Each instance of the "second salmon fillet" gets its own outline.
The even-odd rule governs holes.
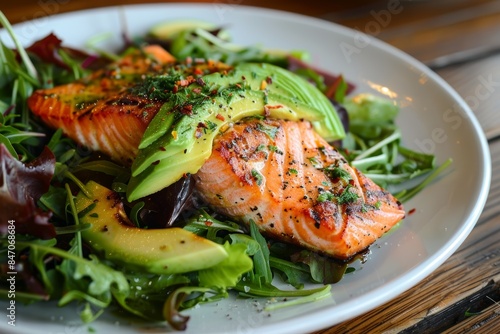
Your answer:
[[[265,235],[296,244],[339,259],[347,259],[364,250],[406,216],[402,206],[389,192],[381,188],[354,168],[349,166],[343,156],[316,133],[309,122],[295,122],[279,120],[253,120],[236,124],[215,140],[212,155],[196,175],[198,194],[213,208],[220,213],[244,223],[254,221]]]

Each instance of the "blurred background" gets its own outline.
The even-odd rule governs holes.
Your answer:
[[[361,0],[339,1],[317,0],[199,0],[195,1],[123,0],[17,0],[9,1],[3,0],[0,8],[12,23],[38,19],[67,12],[109,6],[147,3],[167,3],[172,2],[213,4],[215,10],[224,11],[239,6],[253,6],[290,11],[336,23],[383,40],[421,61],[447,80],[463,97],[473,94],[477,84],[477,78],[492,73],[496,76],[500,75],[500,0]],[[489,116],[481,122],[487,136],[500,136],[500,129],[492,119],[497,117],[496,99],[489,99],[481,102],[481,108],[473,111]]]
[[[465,50],[483,48],[482,53],[494,52],[490,48],[500,48],[500,1],[494,0],[358,0],[351,1],[287,0],[268,1],[264,0],[203,0],[201,1],[176,1],[180,2],[197,2],[210,3],[221,8],[233,6],[256,6],[290,11],[316,17],[350,27],[374,36],[391,44],[424,62],[432,64],[439,57]],[[4,0],[0,8],[12,23],[78,10],[98,7],[149,2],[176,2],[152,0],[147,1],[131,0],[14,0],[7,4]],[[499,33],[491,33],[496,29]]]

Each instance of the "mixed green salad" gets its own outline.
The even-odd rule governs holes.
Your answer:
[[[188,58],[217,60],[232,66],[251,62],[272,64],[300,76],[330,101],[337,114],[337,125],[345,135],[334,143],[347,160],[377,183],[394,191],[400,201],[407,202],[452,162],[437,167],[434,156],[416,152],[401,145],[401,132],[395,122],[399,109],[392,101],[370,94],[353,95],[354,85],[339,75],[332,75],[309,66],[307,52],[270,52],[254,46],[242,46],[232,43],[227,30],[200,22],[168,23],[154,27],[148,35],[124,39],[123,49],[110,54],[91,44],[84,49],[69,48],[53,33],[27,46],[20,45],[7,19],[0,11],[0,22],[16,46],[12,50],[1,40],[0,49],[0,290],[3,298],[12,299],[7,278],[16,272],[15,302],[33,303],[54,300],[61,307],[75,302],[85,305],[80,315],[83,322],[92,322],[107,309],[154,321],[166,321],[174,330],[186,329],[188,317],[181,312],[197,305],[222,299],[233,293],[242,298],[265,297],[287,299],[267,305],[268,310],[314,301],[331,295],[332,285],[354,270],[347,261],[342,262],[278,241],[264,238],[253,223],[247,229],[219,215],[192,199],[192,185],[186,182],[176,183],[155,194],[129,202],[125,194],[133,173],[129,167],[120,165],[100,153],[91,151],[68,138],[59,130],[51,130],[30,113],[25,100],[37,89],[48,88],[78,80],[129,52],[146,44],[160,44],[181,61]],[[94,228],[109,228],[93,226],[88,217],[103,217],[108,215],[112,221],[118,214],[127,218],[134,233],[114,256],[103,256],[88,245]],[[140,239],[140,234],[148,234],[148,240],[169,240],[168,230],[200,236],[210,244],[195,242],[195,256],[183,252],[166,260],[135,247],[133,242]],[[116,211],[106,212],[97,205],[112,200],[117,201]],[[195,258],[206,251],[214,261],[200,266]],[[279,289],[272,283],[276,280],[289,284],[289,289]],[[317,288],[305,289],[307,283],[317,284]],[[111,191],[117,197],[108,198]],[[119,253],[126,247],[129,253]],[[167,265],[175,270],[163,270]]]

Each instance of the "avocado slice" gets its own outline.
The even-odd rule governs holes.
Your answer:
[[[127,197],[130,202],[159,191],[178,180],[187,173],[195,174],[211,154],[213,138],[231,123],[252,116],[269,117],[297,121],[302,119],[309,120],[320,134],[329,140],[338,139],[344,137],[344,130],[333,105],[320,91],[297,75],[273,65],[248,63],[235,66],[233,70],[214,73],[205,76],[183,89],[181,96],[177,99],[171,97],[162,107],[149,125],[139,145],[139,153],[132,166],[132,176],[127,187]],[[182,98],[183,104],[176,102]],[[185,110],[189,106],[188,114]]]
[[[204,82],[212,82],[221,86],[233,84],[242,80],[243,76],[245,85],[253,90],[260,90],[265,89],[270,92],[296,100],[318,110],[323,116],[321,120],[317,121],[312,120],[312,124],[318,134],[328,141],[333,141],[341,139],[345,137],[345,131],[341,121],[333,105],[323,93],[303,78],[292,72],[278,66],[266,63],[242,63],[235,66],[234,69],[223,76],[207,76]]]
[[[181,228],[176,227],[161,229],[144,229],[132,226],[124,211],[123,204],[115,192],[93,181],[89,181],[86,185],[90,198],[81,191],[76,197],[75,205],[80,217],[80,223],[89,223],[91,227],[81,232],[82,237],[96,252],[100,252],[106,259],[122,265],[133,270],[140,270],[156,274],[170,274],[183,273],[210,268],[227,258],[228,254],[223,246]]]

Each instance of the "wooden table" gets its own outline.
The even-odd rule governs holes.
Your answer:
[[[397,0],[381,1],[359,1],[341,2],[285,0],[270,2],[262,0],[211,0],[206,2],[233,5],[249,5],[287,10],[320,18],[369,33],[399,48],[427,64],[455,88],[463,98],[474,95],[479,83],[479,78],[490,78],[493,83],[491,96],[471,105],[488,139],[492,160],[492,182],[489,197],[483,212],[472,232],[459,249],[433,273],[416,286],[393,300],[364,315],[318,332],[323,334],[348,333],[500,333],[500,90],[500,1],[482,0],[401,1],[398,6],[403,10],[388,18],[383,15]],[[87,8],[140,2],[132,0],[43,0],[39,1],[17,0],[2,4],[2,10],[13,23],[46,15]],[[370,22],[379,22],[378,29],[370,29]],[[454,64],[446,63],[455,58]],[[463,55],[470,55],[464,60]]]

